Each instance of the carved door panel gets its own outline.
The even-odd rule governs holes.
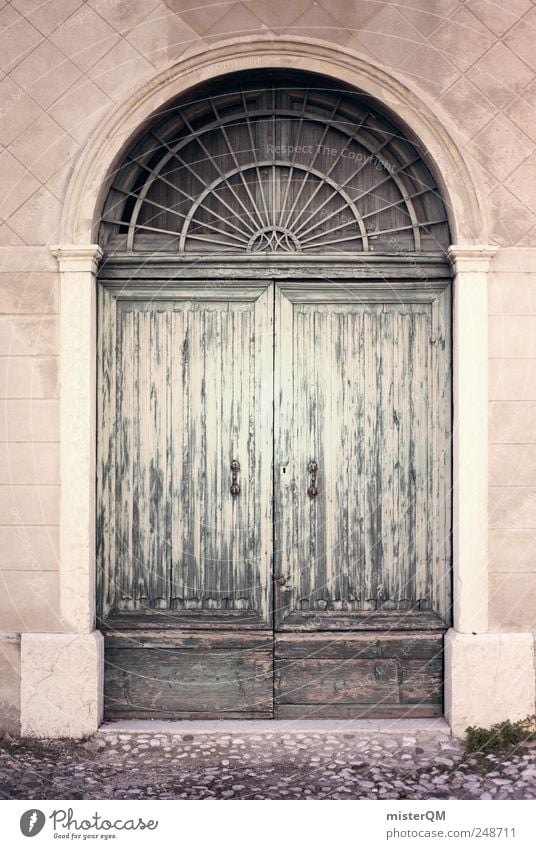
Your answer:
[[[101,289],[98,543],[100,618],[107,635],[106,699],[108,715],[272,715],[272,640],[263,632],[271,628],[272,463],[273,441],[273,288],[270,284],[222,284],[215,286],[177,284],[162,291],[132,287],[120,293]]]
[[[449,287],[443,283],[417,288],[368,289],[354,285],[290,283],[277,286],[276,303],[275,523],[276,625],[276,711],[279,716],[336,715],[399,715],[418,710],[423,716],[441,712],[441,633],[450,623],[450,473],[451,463],[450,326]]]

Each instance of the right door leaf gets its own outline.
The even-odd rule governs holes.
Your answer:
[[[278,286],[276,322],[276,467],[275,540],[276,573],[286,577],[284,588],[275,594],[276,622],[286,628],[330,629],[379,628],[445,628],[450,616],[451,494],[450,291],[445,281],[419,286],[365,288],[362,284],[317,284],[307,289],[291,284]]]

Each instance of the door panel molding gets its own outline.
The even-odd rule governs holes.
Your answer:
[[[146,280],[134,280],[127,283],[108,279],[99,280],[100,285],[114,297],[123,301],[143,301],[148,298],[154,301],[182,302],[191,300],[196,302],[205,301],[217,302],[222,301],[252,303],[258,300],[271,284],[272,280],[246,280],[242,281],[212,280],[205,279],[201,281],[177,280],[151,282]]]
[[[413,289],[391,285],[388,301],[372,287],[349,287],[343,294],[318,282],[310,287],[293,281],[276,283],[275,539],[276,627],[303,630],[348,629],[368,627],[447,628],[451,614],[451,428],[450,347],[450,287],[446,281]],[[318,497],[307,497],[309,462],[318,463]]]
[[[379,254],[355,255],[346,259],[334,259],[333,255],[268,255],[256,254],[254,259],[248,256],[232,257],[214,255],[193,259],[178,256],[168,257],[152,253],[142,254],[116,254],[107,257],[99,273],[99,281],[104,285],[112,285],[124,281],[134,290],[138,285],[172,285],[176,281],[193,281],[198,285],[209,280],[219,280],[224,286],[232,280],[234,285],[240,281],[305,280],[310,281],[319,280],[328,285],[333,281],[362,282],[366,287],[374,280],[374,286],[383,289],[389,289],[391,279],[399,286],[423,287],[423,283],[434,281],[438,278],[449,279],[451,274],[450,264],[441,253],[430,255],[406,253],[393,255]]]
[[[299,280],[277,281],[277,287],[291,303],[314,304],[346,304],[350,305],[358,303],[369,304],[430,304],[440,297],[451,282],[448,278],[440,278],[426,283],[415,281],[386,281],[382,284],[371,284],[370,280],[347,280],[334,282],[322,280]]]
[[[442,715],[442,649],[443,637],[441,633],[402,633],[386,630],[382,633],[275,634],[275,673],[276,687],[274,712],[277,718],[361,718],[432,717]]]
[[[168,291],[165,300],[149,297],[143,289],[116,292],[99,285],[99,405],[97,556],[99,567],[99,618],[104,620],[116,612],[143,617],[146,610],[164,609],[185,628],[195,624],[196,613],[229,613],[254,611],[262,628],[271,625],[272,460],[273,400],[273,288],[264,282],[258,284],[197,287],[194,292],[187,281],[174,283],[172,297]],[[236,458],[241,464],[239,497],[231,495],[231,463]]]

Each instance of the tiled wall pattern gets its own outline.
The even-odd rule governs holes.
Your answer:
[[[294,35],[331,41],[385,67],[418,93],[446,120],[479,180],[494,242],[508,250],[499,255],[490,294],[491,420],[491,516],[492,626],[496,629],[536,629],[536,263],[529,249],[536,244],[536,8],[532,0],[396,0],[248,0],[243,2],[199,0],[0,0],[0,308],[0,393],[3,397],[0,421],[0,563],[3,584],[0,599],[1,628],[15,630],[56,630],[58,488],[57,275],[45,245],[56,241],[65,188],[78,155],[96,125],[129,93],[162,68],[194,48],[238,35]]]
[[[497,630],[536,629],[536,265],[533,253],[508,248],[497,255],[489,290],[489,319],[490,467],[489,471],[490,493],[490,598],[491,627]]]

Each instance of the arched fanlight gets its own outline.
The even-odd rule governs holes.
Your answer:
[[[127,155],[115,175],[102,216],[100,242],[107,252],[162,252],[186,255],[213,254],[296,254],[444,252],[450,242],[446,211],[431,173],[417,147],[364,97],[346,90],[336,90],[332,81],[275,72],[245,80],[235,75],[212,89],[166,109]]]

